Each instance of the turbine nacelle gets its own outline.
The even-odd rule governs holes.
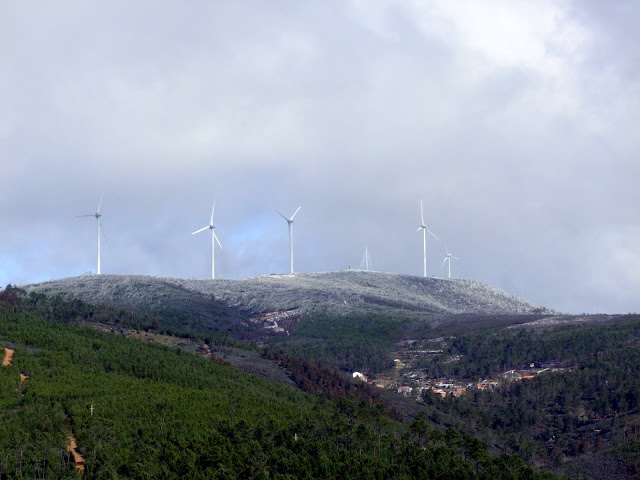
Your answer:
[[[292,224],[294,222],[294,218],[298,212],[301,208],[301,206],[299,206],[293,214],[289,218],[287,217],[279,211],[277,209],[276,212],[280,215],[286,220],[288,224]]]
[[[216,228],[215,225],[213,225],[211,224],[193,232],[191,233],[193,234],[191,235],[196,234],[208,229],[213,230]]]

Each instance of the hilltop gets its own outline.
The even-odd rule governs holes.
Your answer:
[[[185,311],[206,321],[213,317],[224,317],[231,322],[258,314],[296,310],[300,313],[321,312],[332,314],[360,314],[373,312],[422,318],[432,314],[552,314],[551,310],[537,306],[494,287],[472,280],[431,278],[367,271],[347,270],[322,273],[303,273],[291,275],[266,275],[238,280],[204,280],[165,278],[131,275],[86,275],[56,280],[25,286],[25,290],[80,299],[97,305],[162,312],[177,310]]]
[[[227,343],[227,339],[284,348],[298,355],[307,356],[344,370],[367,368],[377,372],[389,367],[394,344],[403,340],[444,335],[460,329],[519,324],[554,314],[551,310],[539,307],[491,286],[473,280],[428,278],[368,271],[346,270],[334,272],[287,275],[266,275],[239,280],[201,280],[122,275],[87,275],[62,279],[24,287],[32,295],[57,296],[113,309],[106,320],[98,321],[89,307],[85,309],[85,320],[94,323],[106,323],[114,327],[152,330],[163,333],[208,339],[209,343]]]

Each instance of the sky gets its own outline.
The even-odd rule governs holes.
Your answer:
[[[483,281],[540,305],[571,313],[640,313],[640,32],[640,3],[636,0],[455,0],[328,0],[320,2],[274,1],[62,0],[54,2],[0,2],[0,284],[26,284],[96,271],[96,218],[75,216],[95,213],[102,195],[102,273],[139,274],[165,277],[206,278],[210,275],[211,233],[190,234],[207,224],[215,199],[215,231],[224,249],[215,248],[216,278],[234,279],[289,271],[288,225],[274,210],[290,215],[301,205],[293,225],[295,272],[312,272],[359,268],[366,244],[373,270],[423,275],[423,238],[419,228],[421,200],[427,227],[441,240],[427,240],[428,276],[446,277],[444,242],[453,255],[452,276]]]

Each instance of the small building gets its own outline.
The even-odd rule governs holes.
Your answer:
[[[386,389],[384,388],[388,388],[392,386],[393,382],[391,379],[382,378],[378,378],[372,382],[376,387]]]
[[[522,375],[514,370],[510,370],[510,371],[503,373],[502,376],[505,380],[510,381],[517,381],[521,380],[522,376]]]
[[[483,380],[483,381],[479,383],[476,385],[477,389],[481,390],[485,390],[491,388],[496,388],[499,384],[495,381]]]
[[[463,387],[459,388],[458,388],[450,392],[450,394],[454,397],[458,397],[466,393],[467,389]]]
[[[439,388],[445,389],[449,388],[453,388],[454,384],[452,383],[445,382],[441,382],[436,385]]]
[[[408,396],[412,393],[413,389],[411,387],[407,386],[401,386],[397,388],[397,393],[407,396]]]

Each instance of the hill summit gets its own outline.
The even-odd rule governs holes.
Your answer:
[[[83,275],[25,286],[26,290],[80,299],[93,304],[122,308],[150,311],[184,309],[198,316],[223,313],[230,317],[296,310],[301,313],[322,312],[336,315],[369,313],[398,314],[421,317],[436,314],[551,314],[552,310],[534,305],[522,299],[491,286],[474,280],[433,278],[358,270],[346,270],[334,272],[264,275],[240,280],[182,279],[127,275]]]

